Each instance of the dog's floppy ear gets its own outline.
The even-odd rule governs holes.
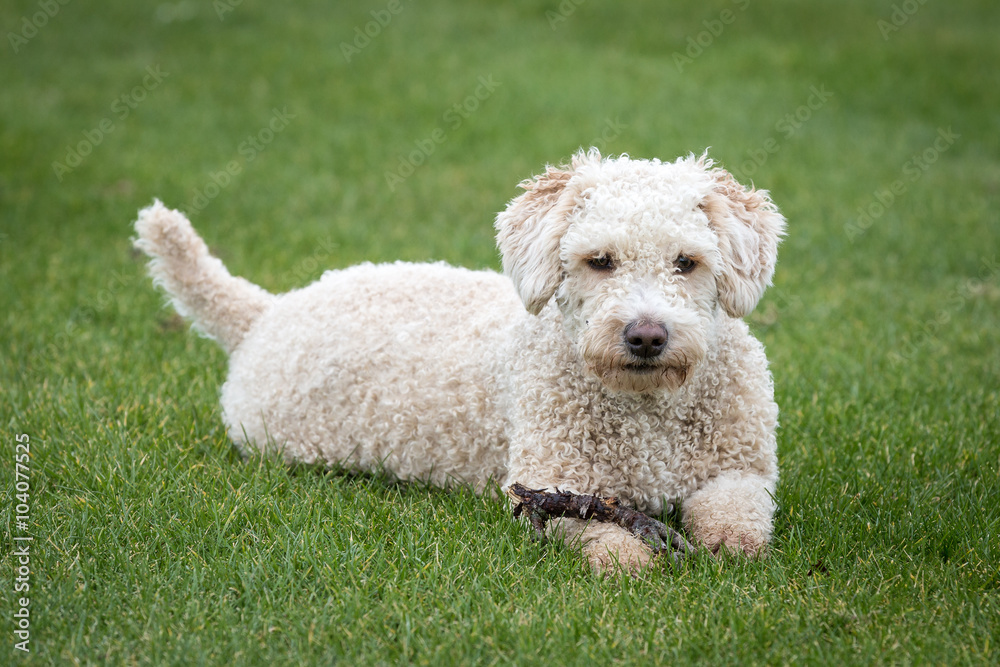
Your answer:
[[[554,167],[549,166],[544,174],[526,180],[519,184],[526,192],[512,200],[504,211],[498,214],[495,223],[498,246],[502,255],[504,273],[511,279],[527,310],[533,314],[538,314],[554,294],[560,282],[562,274],[559,249],[560,241],[570,224],[569,215],[578,203],[578,189],[567,187],[577,168],[587,162],[600,161],[600,154],[592,148],[589,153],[580,152],[575,155],[570,166]]]
[[[740,318],[751,312],[771,282],[775,268],[778,244],[785,231],[785,220],[770,199],[767,191],[744,187],[727,171],[721,168],[713,168],[710,160],[703,156],[697,163],[707,171],[713,182],[713,187],[700,206],[708,217],[710,226],[719,237],[719,248],[723,263],[721,274],[717,276],[720,303],[730,316]]]

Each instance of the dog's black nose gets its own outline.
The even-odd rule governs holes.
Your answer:
[[[631,323],[625,328],[624,337],[627,348],[635,356],[644,359],[651,359],[661,354],[666,347],[668,339],[668,331],[663,325],[646,321],[637,321]]]

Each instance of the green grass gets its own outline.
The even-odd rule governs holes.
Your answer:
[[[894,2],[838,2],[582,3],[552,29],[558,2],[411,2],[348,64],[340,46],[388,3],[268,3],[245,0],[220,20],[210,3],[67,3],[15,53],[7,36],[0,62],[0,432],[3,442],[1,663],[6,664],[660,664],[996,664],[1000,658],[1000,199],[1000,7],[986,0],[925,4],[884,40],[877,21],[892,18]],[[768,348],[782,414],[779,441],[782,476],[772,555],[762,562],[697,560],[679,572],[656,572],[643,579],[599,580],[567,548],[534,544],[504,504],[472,494],[239,460],[226,439],[217,402],[226,357],[210,342],[193,336],[164,309],[128,244],[135,212],[155,197],[189,210],[197,227],[232,270],[274,291],[306,284],[326,269],[363,261],[440,259],[471,267],[497,267],[490,223],[524,178],[604,134],[604,152],[666,158],[706,149],[743,179],[768,188],[790,221],[774,286],[749,320]],[[31,654],[14,651],[15,523],[14,440],[30,435]],[[440,127],[445,136],[412,175],[390,190],[384,175]],[[114,125],[76,168],[58,178],[52,167],[107,119]],[[490,75],[500,85],[455,127],[445,114]],[[295,116],[250,160],[240,144],[266,127],[276,108]],[[0,7],[3,32],[19,32],[40,5],[22,0]],[[853,239],[846,231],[898,179],[904,190]],[[124,118],[120,101],[157,65],[166,74]],[[232,161],[240,172],[199,212],[189,204]],[[674,64],[690,38],[710,42],[690,64]],[[960,138],[933,151],[938,132],[950,129]],[[728,8],[734,13],[717,37],[707,32]],[[931,149],[934,162],[914,172],[911,160]],[[812,86],[833,94],[809,109]],[[786,115],[805,119],[790,131]]]

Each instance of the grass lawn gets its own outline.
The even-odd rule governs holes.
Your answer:
[[[251,0],[158,3],[15,0],[0,7],[5,42],[0,57],[0,490],[0,664],[518,664],[997,664],[1000,660],[1000,42],[1000,5],[994,2],[722,0],[700,3],[566,1],[273,3]],[[760,562],[697,559],[679,572],[657,571],[642,579],[600,580],[568,549],[531,542],[528,524],[513,522],[507,505],[472,494],[240,460],[226,438],[217,401],[226,357],[166,310],[129,245],[135,213],[155,197],[184,210],[230,269],[275,292],[306,284],[326,270],[365,260],[441,260],[472,267],[498,267],[491,222],[523,178],[595,142],[605,152],[666,159],[706,149],[742,180],[769,189],[790,222],[774,285],[748,320],[769,351],[781,411],[779,508],[771,556]],[[29,437],[27,496],[18,497],[16,444]],[[28,598],[29,654],[16,649],[21,598]],[[28,525],[17,525],[17,504],[28,500]]]

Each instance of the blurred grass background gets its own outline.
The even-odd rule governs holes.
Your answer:
[[[622,664],[701,661],[995,664],[1000,604],[1000,215],[1000,40],[1000,5],[979,0],[949,3],[716,0],[691,5],[651,2],[300,2],[290,6],[254,1],[82,4],[17,0],[0,7],[6,41],[0,57],[0,418],[4,443],[3,540],[13,544],[13,436],[27,432],[32,442],[32,654],[18,657],[37,664],[261,664],[341,660],[350,664]],[[362,261],[441,260],[472,267],[498,267],[490,223],[523,179],[595,142],[604,153],[666,158],[705,150],[744,181],[768,189],[790,222],[774,286],[749,320],[768,348],[782,412],[780,506],[772,556],[761,563],[697,563],[640,580],[598,581],[565,549],[536,545],[495,501],[381,480],[289,471],[270,463],[243,465],[227,443],[216,403],[226,358],[169,314],[130,248],[131,221],[155,197],[184,210],[232,271],[277,292],[306,284],[326,270]],[[4,588],[4,619],[14,610],[12,585]],[[3,558],[3,581],[13,581],[13,559]],[[401,182],[386,177],[420,161]],[[2,655],[15,655],[7,632]]]

